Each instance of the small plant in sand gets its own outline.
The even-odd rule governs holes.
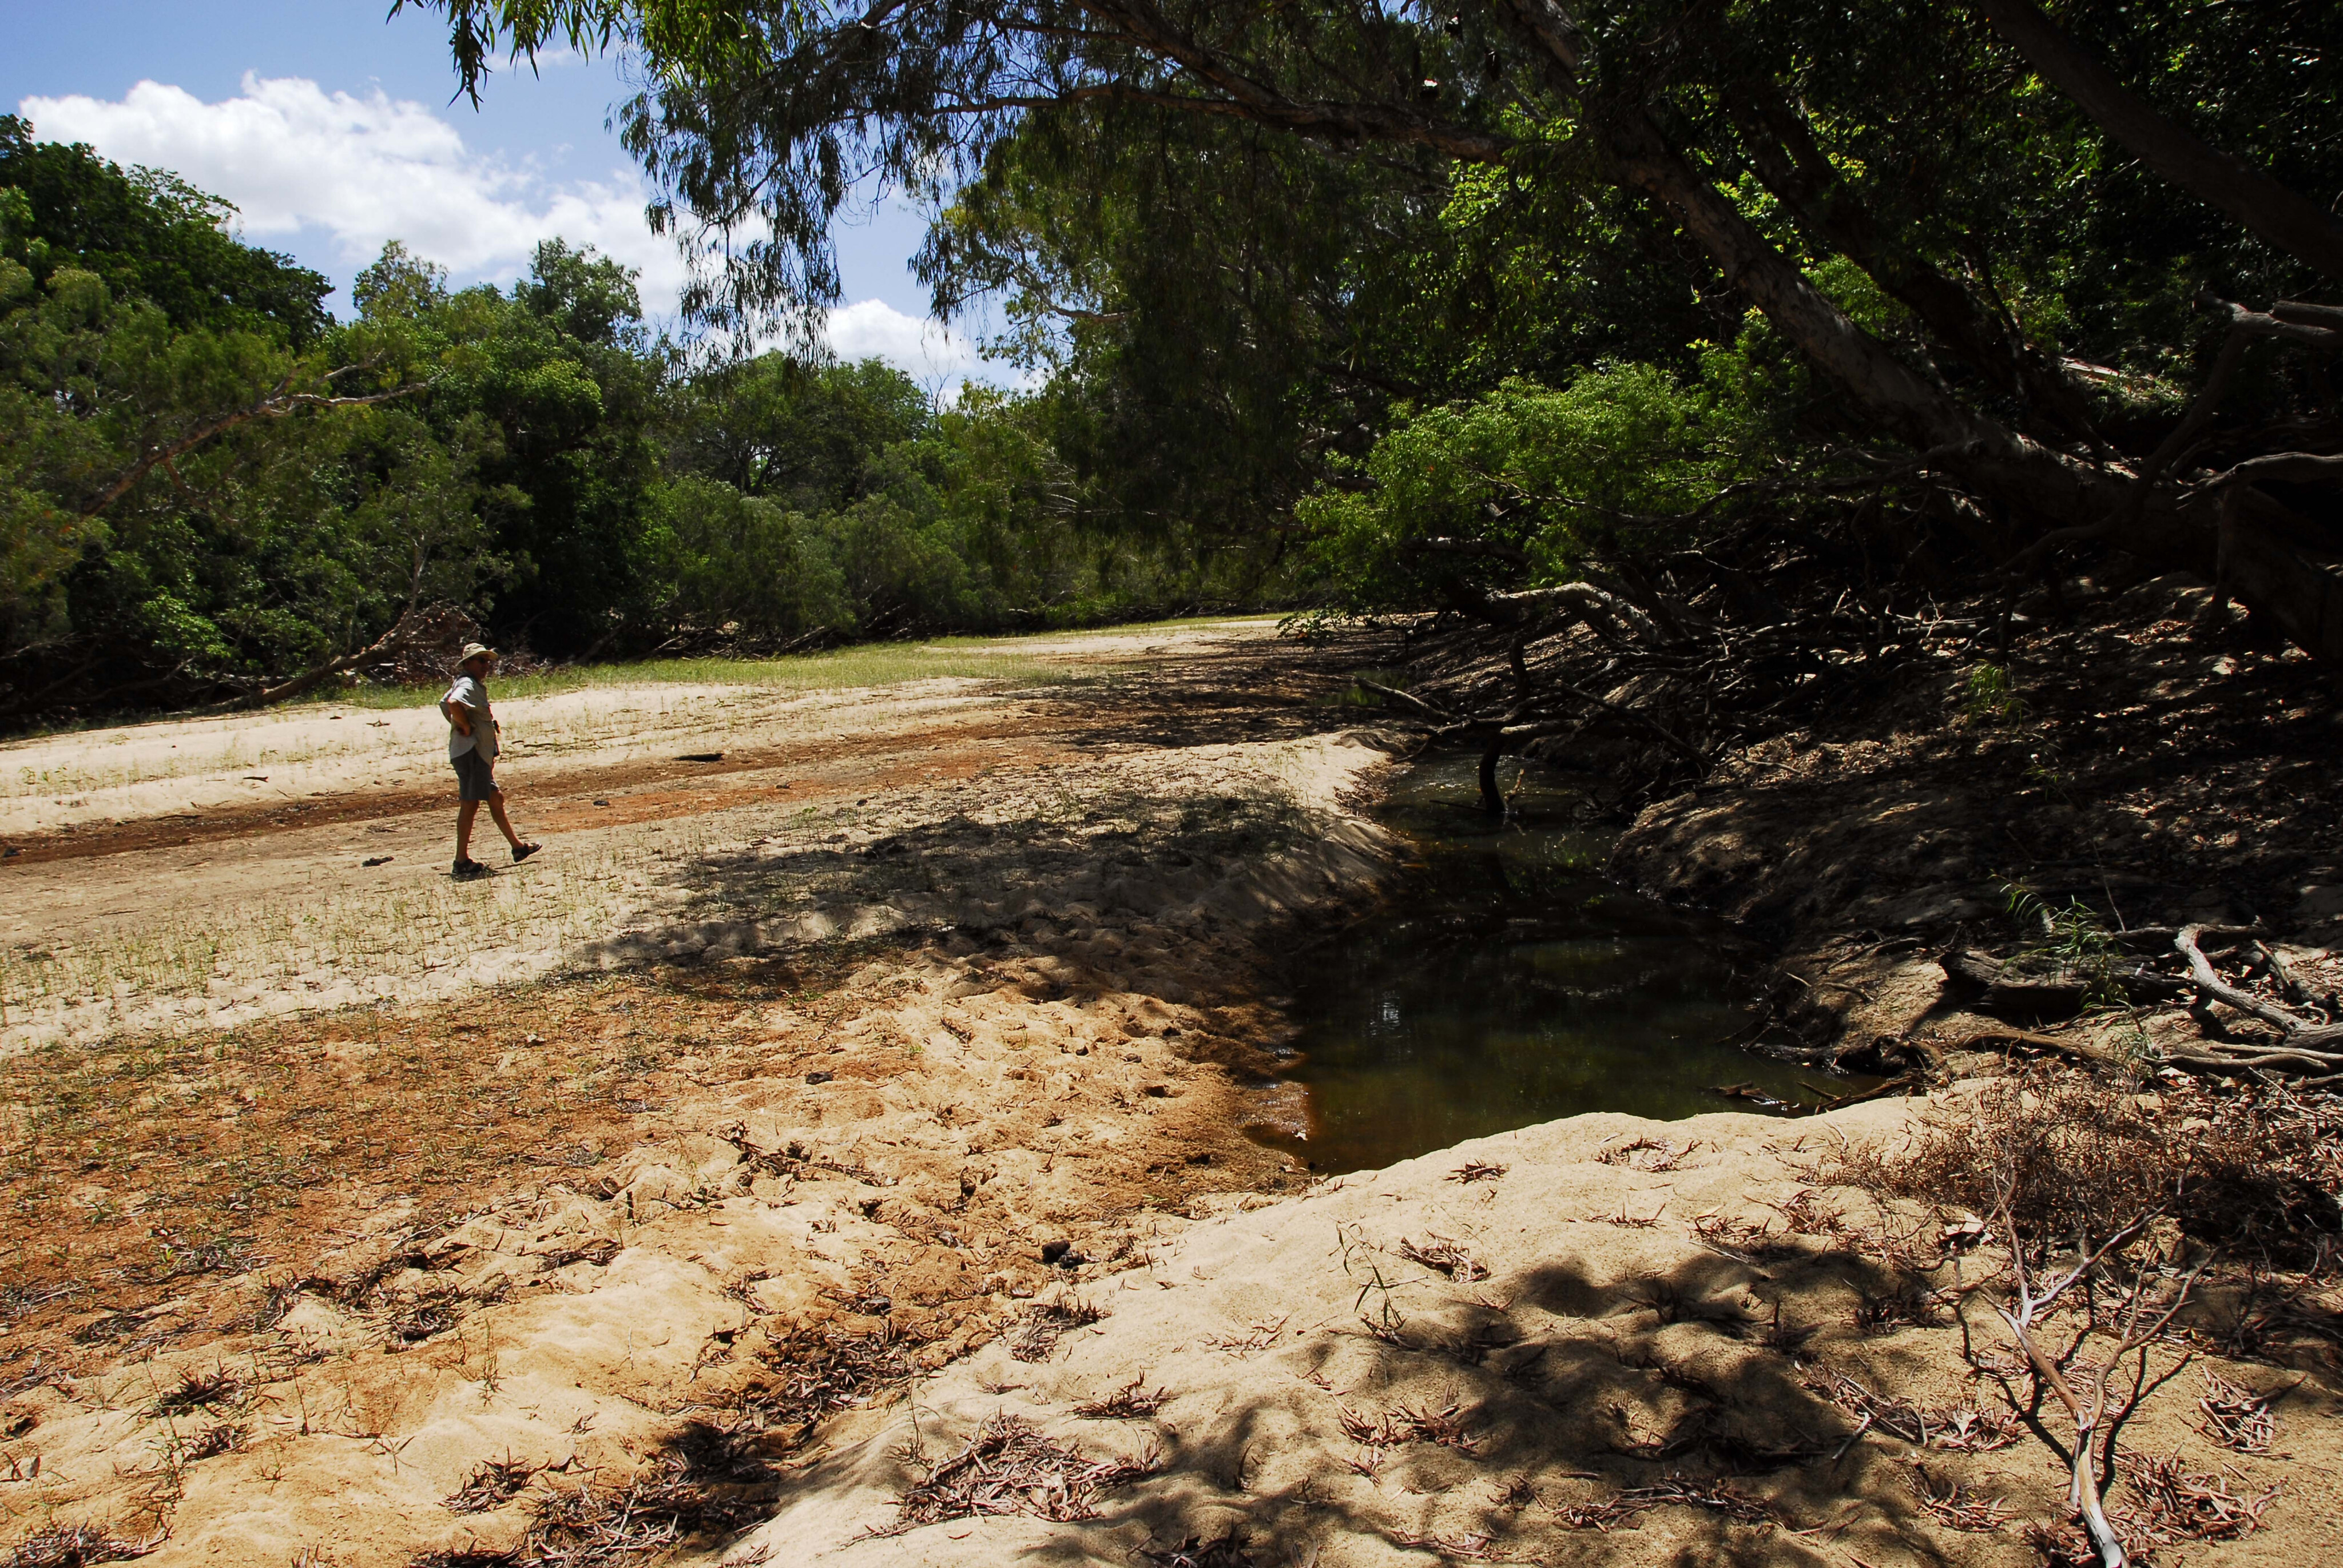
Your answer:
[[[1984,1499],[1951,1477],[1932,1476],[1924,1464],[1914,1462],[1908,1479],[1913,1497],[1938,1522],[1953,1529],[1967,1533],[1987,1533],[1999,1530],[2007,1520],[2010,1512],[2000,1498]]]
[[[160,1529],[143,1538],[118,1534],[110,1527],[85,1523],[47,1527],[19,1542],[5,1562],[5,1568],[74,1568],[133,1560],[151,1554],[167,1538]]]
[[[1403,1237],[1396,1248],[1400,1256],[1432,1269],[1443,1275],[1462,1284],[1488,1278],[1489,1270],[1472,1256],[1462,1244],[1448,1238],[1433,1235],[1422,1243]]]
[[[2017,1415],[2006,1411],[1989,1411],[1972,1406],[1925,1405],[1906,1399],[1877,1394],[1852,1377],[1820,1368],[1808,1368],[1800,1377],[1808,1391],[1857,1417],[1858,1432],[1875,1431],[1906,1442],[1950,1452],[1982,1452],[2007,1447],[2018,1442],[2023,1431]]]
[[[2038,935],[2039,940],[2018,955],[2020,967],[2038,967],[2079,982],[2084,988],[2084,1006],[2090,1008],[2121,1007],[2127,999],[2117,971],[2117,946],[2114,936],[2092,910],[2078,900],[2071,900],[2063,907],[2055,906],[2021,883],[2004,883],[2005,905],[2009,917],[2021,929]]]
[[[687,1542],[719,1540],[761,1519],[764,1506],[737,1495],[737,1490],[705,1484],[678,1458],[645,1468],[628,1482],[548,1488],[529,1504],[530,1523],[518,1546],[498,1555],[458,1552],[430,1553],[413,1560],[410,1568],[467,1568],[489,1562],[519,1564],[619,1564],[659,1560]]]
[[[1150,1392],[1145,1388],[1144,1376],[1133,1380],[1110,1395],[1075,1406],[1073,1413],[1090,1419],[1151,1419],[1170,1396],[1167,1391],[1160,1387]]]
[[[1260,1562],[1247,1547],[1248,1537],[1234,1528],[1217,1537],[1190,1536],[1172,1547],[1141,1549],[1141,1558],[1161,1568],[1252,1568]]]
[[[1941,1294],[1959,1307],[1982,1295],[2017,1358],[2013,1362],[1972,1350],[1971,1363],[2023,1417],[2048,1403],[2061,1413],[2072,1522],[2036,1529],[2046,1550],[2066,1538],[2104,1568],[2123,1568],[2143,1550],[2177,1540],[2225,1538],[2256,1529],[2268,1495],[2241,1500],[2117,1452],[2117,1435],[2143,1398],[2187,1358],[2172,1341],[2205,1273],[2225,1253],[2251,1256],[2258,1274],[2325,1262],[2340,1231],[2332,1109],[2315,1111],[2282,1093],[2215,1101],[2179,1087],[2162,1096],[2136,1095],[2076,1070],[2035,1070],[2015,1073],[1927,1112],[1900,1147],[1845,1149],[1822,1171],[1825,1181],[1866,1190],[1885,1205],[1918,1203],[1940,1215],[1983,1216],[1962,1229],[1989,1266],[1984,1275]],[[2223,1384],[2204,1405],[2213,1427],[2251,1440],[2251,1416],[2233,1385]],[[2107,1497],[2118,1476],[2132,1479],[2136,1505],[2111,1514]],[[1964,1261],[1955,1250],[1944,1261],[1958,1276]]]
[[[1048,1302],[1039,1302],[1026,1311],[1021,1324],[1010,1342],[1012,1357],[1028,1363],[1044,1361],[1051,1354],[1066,1332],[1097,1322],[1108,1316],[1105,1311],[1086,1300],[1062,1294]]]
[[[1635,1525],[1641,1515],[1662,1506],[1689,1506],[1717,1513],[1744,1524],[1778,1523],[1772,1507],[1738,1491],[1726,1482],[1704,1482],[1674,1473],[1653,1484],[1621,1491],[1588,1503],[1555,1503],[1556,1518],[1566,1529],[1607,1532]]]
[[[513,1459],[509,1453],[501,1461],[486,1461],[478,1466],[463,1486],[442,1502],[450,1512],[463,1513],[485,1512],[500,1507],[525,1490],[541,1467]]]
[[[1367,1450],[1383,1451],[1415,1442],[1448,1447],[1471,1456],[1475,1453],[1483,1439],[1471,1424],[1476,1412],[1465,1412],[1459,1401],[1452,1397],[1437,1406],[1428,1400],[1414,1405],[1403,1403],[1372,1416],[1338,1403],[1338,1422],[1345,1436]]]
[[[2202,1418],[2198,1431],[2221,1446],[2241,1453],[2267,1452],[2275,1433],[2275,1419],[2269,1395],[2257,1394],[2208,1369],[2203,1373],[2206,1392],[2197,1402]]]
[[[1965,684],[1962,717],[1970,723],[1978,725],[2010,721],[2025,717],[2029,707],[2017,690],[2008,668],[1986,662],[1971,668]]]

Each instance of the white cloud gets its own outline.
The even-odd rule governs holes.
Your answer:
[[[551,180],[531,166],[464,146],[464,136],[427,105],[383,94],[330,94],[306,77],[259,77],[247,72],[237,95],[214,104],[161,82],[139,82],[117,103],[83,96],[25,98],[20,109],[46,141],[85,141],[115,162],[166,168],[236,203],[245,239],[273,245],[318,234],[348,277],[395,239],[448,270],[458,284],[508,284],[524,272],[539,238],[588,245],[642,272],[642,303],[656,317],[671,317],[685,277],[681,255],[645,223],[642,176],[623,163],[598,180]],[[975,342],[932,319],[908,316],[883,300],[861,300],[830,312],[826,340],[846,359],[878,356],[945,395],[966,375],[987,375]]]
[[[323,231],[338,258],[352,267],[367,262],[393,237],[449,269],[458,281],[507,281],[524,271],[536,243],[550,236],[592,246],[641,271],[646,304],[670,311],[685,272],[672,244],[650,234],[642,216],[646,193],[635,170],[620,165],[604,179],[552,183],[528,168],[466,148],[460,132],[421,103],[324,90],[304,78],[263,79],[247,73],[238,96],[208,105],[179,87],[143,80],[116,103],[80,95],[25,98],[20,108],[45,138],[87,142],[114,161],[168,168],[238,206],[245,236],[262,243],[313,228]]]
[[[19,108],[45,139],[85,142],[116,162],[168,169],[237,205],[246,239],[283,245],[297,234],[321,233],[348,276],[395,238],[449,269],[457,282],[507,282],[524,273],[537,242],[549,236],[595,247],[640,271],[644,304],[654,316],[671,317],[686,272],[672,241],[650,234],[643,216],[647,193],[637,170],[620,164],[602,180],[553,181],[528,166],[468,148],[458,130],[421,102],[327,91],[307,78],[262,78],[247,73],[237,96],[210,105],[177,87],[143,80],[116,103],[80,95],[25,98]],[[913,317],[874,297],[831,311],[827,339],[841,357],[881,357],[939,391],[986,368],[972,341],[940,323]]]
[[[982,376],[985,363],[975,343],[938,320],[913,317],[874,297],[831,310],[827,320],[825,337],[833,352],[849,361],[872,357],[882,358],[937,390],[969,375]]]

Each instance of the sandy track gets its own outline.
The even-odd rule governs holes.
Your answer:
[[[580,946],[693,904],[670,874],[678,857],[880,819],[907,796],[1005,768],[1028,769],[1131,751],[1115,735],[1134,668],[1168,668],[1191,686],[1241,680],[1275,657],[1269,623],[1257,621],[999,644],[1024,668],[1044,656],[1074,687],[955,678],[835,692],[701,686],[596,688],[499,706],[509,750],[501,769],[519,824],[552,846],[538,861],[469,888],[449,884],[453,805],[442,723],[429,709],[377,713],[326,705],[238,720],[196,719],[46,738],[0,751],[0,823],[10,854],[0,861],[0,1051],[130,1029],[233,1022],[353,1002],[407,1001],[550,972]],[[482,821],[483,858],[502,859],[493,829]]]
[[[114,986],[103,998],[14,1003],[0,1183],[12,1221],[0,1291],[0,1549],[85,1527],[156,1545],[154,1563],[412,1563],[430,1553],[526,1548],[536,1519],[524,1497],[451,1503],[494,1461],[541,1462],[607,1493],[679,1486],[690,1507],[618,1511],[693,1537],[751,1522],[776,1462],[811,1440],[818,1421],[1011,1327],[1061,1280],[1127,1254],[1203,1193],[1306,1180],[1242,1128],[1289,1112],[1260,1076],[1283,1029],[1262,986],[1296,921],[1363,893],[1387,861],[1382,839],[1343,807],[1385,755],[1337,729],[1340,663],[1222,633],[1101,684],[826,699],[805,736],[721,735],[753,765],[679,776],[647,756],[574,756],[513,769],[538,822],[576,820],[538,862],[459,888],[437,869],[443,822],[417,813],[312,824],[245,816],[251,831],[12,866],[22,963]],[[373,789],[379,759],[343,759],[345,789]]]

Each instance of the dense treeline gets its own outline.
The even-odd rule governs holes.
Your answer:
[[[1731,6],[1498,0],[1473,6],[1265,7],[1212,0],[910,0],[873,11],[713,0],[424,0],[449,19],[459,74],[477,88],[498,55],[560,40],[639,51],[648,87],[618,117],[669,212],[758,219],[773,237],[737,250],[695,297],[707,319],[742,322],[824,298],[826,226],[858,173],[879,172],[947,200],[921,262],[941,304],[999,293],[1022,352],[1090,388],[1090,427],[1128,459],[1126,489],[1312,542],[1318,599],[1352,609],[1439,605],[1526,635],[1560,629],[1586,596],[1513,597],[1587,582],[1678,640],[1731,613],[1779,623],[1795,600],[1840,607],[1796,656],[1805,675],[1896,642],[1893,620],[1947,594],[2050,595],[2079,562],[2216,577],[2275,634],[2343,661],[2343,528],[2331,490],[2343,447],[2328,362],[2343,343],[2343,11],[2289,0],[2257,6],[2067,0],[2052,17],[2027,0],[1759,0]]]
[[[868,176],[937,201],[919,269],[947,315],[986,298],[1037,390],[933,408],[890,371],[772,358],[704,367],[645,335],[622,272],[554,246],[518,288],[456,290],[397,252],[371,272],[356,320],[326,321],[297,268],[224,243],[201,195],[10,133],[8,230],[12,420],[49,433],[11,451],[6,658],[16,709],[147,688],[184,701],[245,689],[363,641],[410,600],[469,601],[548,654],[1019,623],[1245,598],[1356,613],[1439,607],[1524,638],[1605,615],[1674,660],[1729,623],[1769,628],[1768,691],[1892,651],[1899,618],[1963,596],[2015,608],[2097,562],[2216,578],[2274,634],[2343,661],[2343,438],[2328,364],[2342,342],[2343,227],[2343,14],[2331,6],[1882,0],[1706,7],[1493,0],[1480,8],[1260,8],[1198,0],[911,0],[877,13],[726,0],[428,0],[451,21],[459,73],[477,88],[498,54],[560,40],[635,50],[649,89],[618,110],[622,136],[661,189],[654,220],[751,223],[686,296],[694,324],[751,331],[836,302],[828,224]],[[257,411],[166,464],[149,460],[226,411]],[[62,203],[76,179],[116,194]]]
[[[500,638],[549,658],[621,657],[657,649],[769,648],[815,639],[1065,623],[1241,598],[1258,589],[1266,556],[1214,550],[1176,523],[1133,533],[1070,451],[1080,414],[1062,395],[1014,397],[973,387],[947,408],[896,368],[781,355],[708,362],[648,333],[632,277],[610,259],[548,242],[513,287],[450,289],[443,274],[395,244],[355,282],[353,319],[337,323],[323,309],[327,280],[224,231],[233,209],[165,173],[119,170],[83,147],[38,143],[24,121],[0,118],[0,719],[20,721],[72,710],[241,700],[284,689],[371,646],[411,607],[468,608]]]

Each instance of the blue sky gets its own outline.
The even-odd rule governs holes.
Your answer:
[[[568,57],[493,75],[478,109],[458,99],[439,18],[413,9],[387,21],[385,0],[0,0],[0,104],[29,116],[41,139],[87,141],[116,162],[169,167],[239,205],[246,239],[288,253],[336,280],[342,311],[350,277],[392,236],[447,266],[458,282],[510,280],[547,234],[593,245],[641,269],[645,300],[655,315],[671,307],[681,269],[670,245],[643,228],[641,178],[604,124],[609,106],[627,93],[618,62]],[[846,304],[830,324],[833,346],[847,354],[879,353],[936,382],[970,372],[992,380],[964,340],[927,322],[927,298],[905,266],[923,230],[918,214],[893,202],[836,232]]]

